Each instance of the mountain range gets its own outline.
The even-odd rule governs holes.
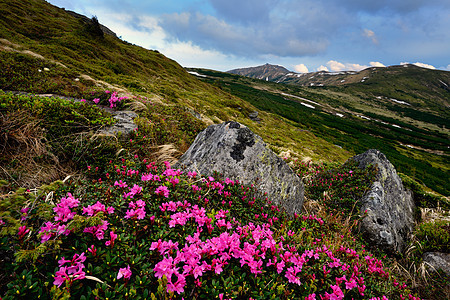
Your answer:
[[[298,73],[290,71],[282,66],[269,64],[267,63],[260,66],[244,68],[240,68],[227,71],[229,73],[272,82],[294,84],[313,87],[316,86],[337,86],[346,85],[359,82],[363,83],[371,79],[378,82],[384,77],[391,81],[395,78],[404,77],[413,77],[418,81],[431,81],[427,86],[431,92],[435,93],[443,90],[450,91],[450,87],[449,82],[450,72],[439,70],[432,70],[420,67],[413,64],[404,64],[396,66],[380,67],[372,67],[364,69],[360,71],[339,71],[335,72],[323,71],[304,73]]]

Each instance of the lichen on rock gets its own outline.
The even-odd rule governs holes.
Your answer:
[[[389,161],[384,154],[377,150],[371,149],[362,154],[356,156],[351,158],[359,163],[359,168],[365,168],[369,165],[373,165],[377,167],[378,172],[374,181],[370,189],[360,201],[360,212],[365,215],[360,224],[360,230],[371,244],[387,252],[394,253],[404,251],[408,238],[414,227],[414,203],[412,197],[412,193],[404,188],[401,180],[394,167]]]
[[[267,192],[267,196],[272,203],[281,206],[290,214],[301,212],[304,195],[304,186],[300,179],[283,160],[270,150],[261,138],[244,125],[231,121],[216,125],[211,125],[197,136],[193,144],[180,159],[176,166],[186,171],[195,171],[206,176],[211,176],[215,171],[226,177],[238,179],[245,184],[254,184],[261,193]]]

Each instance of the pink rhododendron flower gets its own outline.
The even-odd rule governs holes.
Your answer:
[[[135,219],[144,219],[146,214],[145,209],[145,202],[141,200],[137,200],[136,203],[132,201],[129,203],[129,207],[133,209],[131,209],[127,210],[125,218],[130,219],[128,218]]]
[[[60,268],[55,274],[54,286],[56,284],[59,288],[65,281],[69,281],[69,285],[75,280],[85,279],[85,273],[82,269],[85,267],[83,263],[86,259],[86,258],[83,252],[81,255],[75,254],[71,260],[66,260],[63,256],[58,262]],[[71,264],[67,266],[63,266],[69,263]]]
[[[41,237],[41,243],[43,243],[47,241],[51,238],[58,235],[69,235],[70,231],[66,229],[66,225],[60,225],[60,223],[59,222],[54,224],[51,222],[46,222],[41,228],[39,232],[40,233],[44,233]]]
[[[160,186],[156,189],[155,194],[157,194],[163,196],[167,198],[169,197],[169,190],[167,186]]]
[[[131,188],[128,189],[130,190],[129,192],[124,194],[124,199],[129,198],[127,197],[132,198],[136,195],[142,192],[142,187],[141,187],[136,184],[133,184],[135,185]]]
[[[131,278],[132,273],[129,265],[125,268],[120,268],[118,273],[117,278],[118,279],[122,278],[122,277],[127,280]]]
[[[99,212],[104,212],[110,214],[114,212],[114,208],[112,207],[110,207],[106,208],[105,205],[101,204],[98,200],[94,205],[88,205],[88,207],[83,207],[83,211],[82,214],[86,214],[89,216],[93,216],[97,214]]]
[[[22,208],[20,211],[22,215],[21,214],[21,219],[20,219],[22,222],[25,221],[28,215],[28,212],[30,208],[28,207],[24,207],[26,208]]]
[[[122,182],[122,180],[118,180],[120,181],[115,181],[114,186],[118,186],[124,188],[128,187],[127,183],[126,182]]]
[[[118,235],[116,234],[112,231],[110,231],[110,240],[105,242],[106,247],[107,246],[111,246],[112,247],[114,246],[114,242],[117,238]]]
[[[357,284],[354,278],[350,278],[350,280],[345,282],[346,289],[350,290],[358,286],[357,285]]]
[[[316,294],[314,293],[312,294],[311,294],[306,297],[305,296],[305,300],[316,300]]]
[[[141,177],[141,181],[149,181],[153,180],[153,174],[149,173],[147,174],[143,174]]]
[[[189,178],[194,179],[197,175],[197,173],[195,171],[191,172],[189,170],[188,174],[187,174]]]
[[[25,236],[30,230],[31,229],[27,229],[26,226],[20,226],[18,230],[18,236],[19,240],[22,240]]]
[[[53,208],[53,211],[58,215],[56,216],[55,217],[55,221],[59,221],[66,222],[72,219],[76,213],[71,211],[71,208],[77,207],[78,206],[80,201],[79,200],[74,198],[71,193],[67,193],[67,197],[62,197],[60,201],[57,205],[57,206]]]
[[[186,285],[186,283],[185,276],[181,274],[177,273],[177,280],[174,284],[172,281],[173,280],[169,280],[167,284],[167,291],[170,292],[176,292],[179,294],[183,293],[184,292],[184,288]]]
[[[87,249],[93,256],[96,256],[97,249],[93,246],[95,245],[90,245],[92,246]]]
[[[102,223],[102,224],[96,226],[86,227],[83,231],[83,232],[90,233],[96,237],[97,237],[98,240],[102,240],[104,237],[104,232],[109,224],[108,222],[103,220]]]

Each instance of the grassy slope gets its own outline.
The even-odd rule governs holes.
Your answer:
[[[45,81],[54,83],[44,88],[39,84],[33,84],[33,80],[39,76],[38,72],[25,65],[21,71],[13,70],[19,65],[20,55],[11,52],[3,53],[2,79],[0,88],[10,90],[19,89],[33,92],[67,94],[74,96],[85,96],[93,86],[93,82],[84,78],[82,73],[94,79],[104,81],[129,93],[159,99],[168,104],[189,107],[203,114],[207,124],[211,122],[219,122],[231,119],[244,123],[264,138],[268,143],[289,148],[303,155],[319,159],[343,161],[352,154],[337,148],[320,138],[313,136],[307,132],[297,132],[293,123],[278,116],[262,113],[263,124],[257,124],[248,118],[248,114],[255,110],[254,106],[217,88],[199,81],[195,76],[189,75],[180,65],[157,52],[147,50],[120,40],[112,35],[94,36],[86,30],[86,20],[79,19],[58,8],[38,0],[12,1],[0,4],[0,13],[5,17],[0,20],[0,31],[4,39],[1,45],[20,51],[31,51],[45,57],[45,64],[51,64],[53,69],[59,72],[58,78],[47,75]],[[11,80],[11,75],[24,74],[25,69],[29,75],[25,80]],[[69,68],[53,65],[51,61],[61,63]],[[80,77],[80,82],[74,82],[73,77]]]
[[[407,115],[397,112],[406,109],[392,104],[392,101],[382,100],[378,103],[367,100],[374,98],[372,89],[366,96],[360,91],[364,86],[349,84],[348,88],[314,89],[288,85],[284,85],[208,70],[194,69],[198,72],[208,76],[204,80],[248,101],[260,110],[278,114],[294,122],[300,130],[306,130],[313,134],[354,153],[363,152],[370,148],[377,148],[384,152],[394,164],[398,170],[424,183],[429,187],[445,195],[449,194],[447,183],[450,169],[449,158],[448,130],[446,126],[447,118],[435,116],[440,112],[422,104],[425,108],[431,111],[428,120],[426,112],[421,112],[412,123]],[[322,106],[293,97],[286,96],[286,94],[300,96],[319,104]],[[301,102],[315,105],[315,109],[305,107]],[[356,115],[363,115],[379,121],[362,119]],[[345,117],[338,117],[335,113],[342,113]],[[431,132],[430,127],[437,129]],[[414,105],[419,105],[417,100]],[[345,89],[351,89],[350,93]],[[412,103],[409,99],[403,99]],[[391,95],[387,93],[382,96]]]

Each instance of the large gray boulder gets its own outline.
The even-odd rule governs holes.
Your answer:
[[[369,165],[374,165],[378,170],[375,181],[366,195],[360,200],[361,204],[360,212],[368,211],[360,224],[360,230],[369,241],[373,245],[387,252],[394,253],[404,251],[408,238],[414,227],[414,203],[412,197],[412,193],[404,188],[401,180],[394,167],[388,160],[384,154],[377,150],[371,149],[364,153],[351,158],[358,162],[360,168],[365,168]]]
[[[211,125],[197,136],[194,142],[184,155],[180,159],[175,167],[183,169],[185,172],[194,171],[207,176],[212,175],[216,171],[226,177],[236,179],[245,184],[254,184],[261,193],[267,192],[269,200],[282,207],[290,214],[301,212],[304,195],[304,186],[300,179],[283,160],[272,152],[258,135],[254,134],[249,128],[237,122],[229,121],[218,125]]]

